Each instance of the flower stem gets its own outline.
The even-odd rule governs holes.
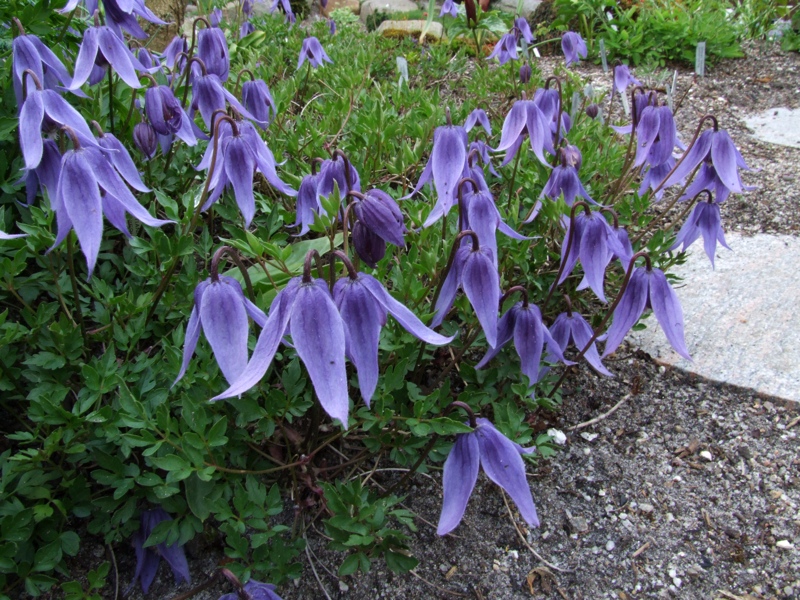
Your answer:
[[[67,236],[68,258],[68,267],[75,304],[75,310],[79,326],[84,343],[84,352],[88,347],[88,340],[80,303],[79,291],[74,264],[73,256],[74,252],[74,247],[71,234]]]

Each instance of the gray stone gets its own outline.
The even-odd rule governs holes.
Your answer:
[[[765,142],[792,147],[800,148],[800,109],[772,108],[762,113],[745,118],[745,123],[753,132],[754,137]]]
[[[388,20],[381,23],[377,30],[378,34],[388,37],[398,37],[408,35],[419,37],[426,24],[425,20],[410,20],[402,21]],[[434,21],[428,30],[426,36],[435,39],[441,39],[443,32],[442,24]]]
[[[354,14],[358,15],[360,11],[360,0],[329,0],[326,7],[322,11],[325,16],[329,17],[334,10],[341,9],[349,9]]]
[[[389,15],[393,15],[413,12],[419,9],[419,5],[411,0],[365,0],[361,5],[360,14],[361,20],[366,24],[368,17],[376,13],[383,13]]]
[[[490,4],[490,9],[498,9],[509,13],[516,14],[518,3],[516,0],[500,0]],[[520,15],[526,18],[533,14],[542,2],[542,0],[522,0],[522,9]]]
[[[631,343],[647,352],[659,361],[710,379],[750,388],[763,393],[800,402],[800,349],[797,314],[800,285],[800,237],[761,234],[751,237],[729,234],[726,239],[733,252],[717,246],[716,271],[712,268],[699,240],[689,248],[687,262],[672,271],[684,279],[684,283],[676,288],[684,313],[686,343],[694,362],[686,361],[673,351],[652,314],[645,321],[648,329],[628,335]]]

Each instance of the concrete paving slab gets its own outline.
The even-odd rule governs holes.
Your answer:
[[[652,314],[646,319],[647,330],[631,333],[628,338],[630,342],[648,353],[659,361],[713,380],[751,388],[759,392],[800,402],[800,267],[800,238],[791,236],[761,235],[746,237],[730,233],[726,238],[733,252],[717,246],[716,270],[712,270],[710,262],[703,250],[701,240],[690,247],[686,264],[675,268],[673,272],[684,278],[684,284],[676,288],[684,312],[686,341],[694,362],[686,361],[673,351]]]
[[[746,126],[753,131],[754,137],[765,142],[792,147],[800,148],[800,109],[790,109],[782,108],[773,108],[759,114],[744,118]]]

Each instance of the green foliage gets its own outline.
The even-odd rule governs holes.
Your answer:
[[[633,65],[643,64],[663,66],[676,62],[694,64],[697,44],[705,40],[707,61],[742,56],[739,33],[736,27],[723,25],[730,21],[729,11],[733,10],[726,0],[646,0],[625,5],[607,0],[555,0],[553,4],[559,17],[553,26],[563,28],[578,27],[594,56],[599,56],[598,41],[603,39],[610,61],[618,59]]]

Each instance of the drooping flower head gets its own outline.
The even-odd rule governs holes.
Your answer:
[[[647,266],[635,268],[632,261],[627,271],[632,272],[619,302],[613,314],[613,321],[606,334],[606,344],[602,357],[605,358],[614,352],[622,342],[625,336],[636,323],[647,308],[651,308],[657,320],[674,350],[688,360],[692,360],[685,343],[683,313],[676,293],[669,284],[663,271],[651,266],[649,257],[644,253],[637,253],[632,260],[644,255]]]
[[[312,36],[304,39],[298,60],[297,69],[299,69],[306,60],[315,68],[322,66],[324,62],[333,63],[333,62],[324,50],[316,37]]]
[[[464,127],[465,131],[469,132],[477,125],[481,125],[488,137],[492,135],[492,131],[488,116],[484,110],[480,108],[475,108],[468,116],[464,123]]]
[[[590,203],[596,204],[582,184],[578,174],[582,161],[582,156],[578,148],[572,144],[558,149],[558,153],[561,159],[560,164],[553,169],[539,197],[547,197],[554,201],[563,195],[564,200],[568,207],[572,207],[576,197],[580,196]]]
[[[497,43],[491,53],[487,58],[487,60],[497,59],[500,65],[503,65],[512,60],[518,60],[517,45],[517,36],[514,31],[511,32],[503,35]]]
[[[192,79],[192,99],[189,116],[191,121],[198,109],[207,128],[211,129],[213,125],[211,117],[216,110],[225,111],[227,107],[226,102],[247,119],[260,123],[256,117],[240,103],[238,99],[225,88],[220,79],[216,74],[208,72],[200,59],[194,56],[191,60],[192,65],[187,67],[199,66],[201,74]]]
[[[448,15],[453,18],[456,18],[458,15],[458,8],[454,0],[446,0],[443,4],[440,12],[439,17],[444,17],[442,16]]]
[[[614,68],[614,73],[612,93],[626,94],[628,86],[633,85],[640,86],[643,84],[632,75],[627,65],[623,64],[617,64]]]
[[[578,313],[571,310],[559,314],[549,329],[552,338],[563,353],[571,340],[579,351],[583,350],[592,338],[594,332],[588,322]],[[602,364],[595,342],[593,341],[582,357],[599,373],[606,376],[613,377],[612,373]],[[553,359],[557,357],[552,355]]]
[[[170,87],[162,85],[154,85],[145,90],[145,114],[150,124],[157,134],[161,136],[177,136],[191,147],[198,142],[193,130],[191,121]]]
[[[133,141],[138,150],[149,160],[155,156],[158,144],[158,139],[156,131],[148,121],[143,121],[136,124],[133,131]]]
[[[170,516],[160,507],[152,510],[144,511],[140,517],[140,530],[132,537],[137,560],[134,579],[127,591],[126,595],[131,591],[137,580],[139,581],[143,592],[147,593],[156,576],[159,564],[162,558],[170,565],[177,585],[183,582],[191,583],[191,577],[186,557],[183,548],[176,543],[169,545],[163,542],[152,546],[145,547],[144,545],[150,535],[159,523],[172,520]]]
[[[59,85],[66,88],[70,85],[72,79],[62,62],[37,36],[25,33],[18,19],[14,16],[12,19],[18,28],[20,34],[12,40],[12,80],[18,108],[21,108],[23,101],[22,84],[25,71],[30,70],[45,89],[55,89]]]
[[[213,26],[200,29],[197,33],[197,55],[199,59],[203,61],[208,73],[212,73],[218,76],[221,82],[225,82],[228,78],[230,66],[230,61],[227,42],[223,30],[218,27]]]
[[[285,21],[289,22],[293,25],[296,21],[296,18],[292,10],[291,5],[289,0],[273,0],[272,4],[270,8],[270,13],[274,13],[280,7],[281,11],[285,13]]]
[[[569,31],[562,34],[562,43],[561,41],[562,50],[565,56],[567,66],[573,63],[579,62],[581,58],[586,58],[588,51],[584,40],[578,33]]]
[[[242,85],[242,103],[258,121],[256,124],[264,130],[275,117],[277,113],[275,102],[266,83],[262,79],[249,80]]]
[[[681,246],[683,252],[701,236],[704,242],[704,249],[714,268],[716,245],[718,241],[725,248],[730,249],[726,242],[721,224],[720,208],[719,203],[713,201],[710,192],[704,190],[699,193],[707,196],[707,201],[699,200],[679,232],[674,243],[668,250],[674,250]]]
[[[502,164],[506,165],[512,160],[521,146],[526,135],[530,138],[531,149],[542,164],[549,167],[548,163],[543,154],[544,149],[554,155],[554,151],[550,122],[539,106],[532,100],[527,100],[523,91],[523,99],[515,102],[505,119],[503,124],[500,143],[494,151],[498,152],[507,150],[506,156]]]
[[[678,134],[672,111],[667,105],[660,106],[656,104],[645,107],[639,116],[637,129],[637,145],[634,166],[638,167],[643,165],[654,166],[660,166],[671,160],[674,147],[678,144]]]
[[[462,520],[469,498],[477,481],[479,470],[481,466],[489,479],[502,488],[512,498],[524,520],[532,527],[539,527],[539,521],[525,472],[525,467],[521,455],[534,452],[535,448],[524,449],[504,436],[487,418],[475,418],[471,416],[471,425],[474,429],[471,433],[457,434],[455,442],[445,462],[443,476],[443,506],[437,529],[437,535],[445,535],[455,529]]]
[[[370,266],[374,268],[377,261],[381,259],[385,253],[386,243],[390,243],[402,248],[405,244],[404,236],[406,232],[403,215],[394,199],[385,192],[378,189],[372,189],[363,194],[359,192],[351,191],[348,195],[354,199],[349,208],[353,211],[356,221],[353,231],[354,245],[359,256]]]

